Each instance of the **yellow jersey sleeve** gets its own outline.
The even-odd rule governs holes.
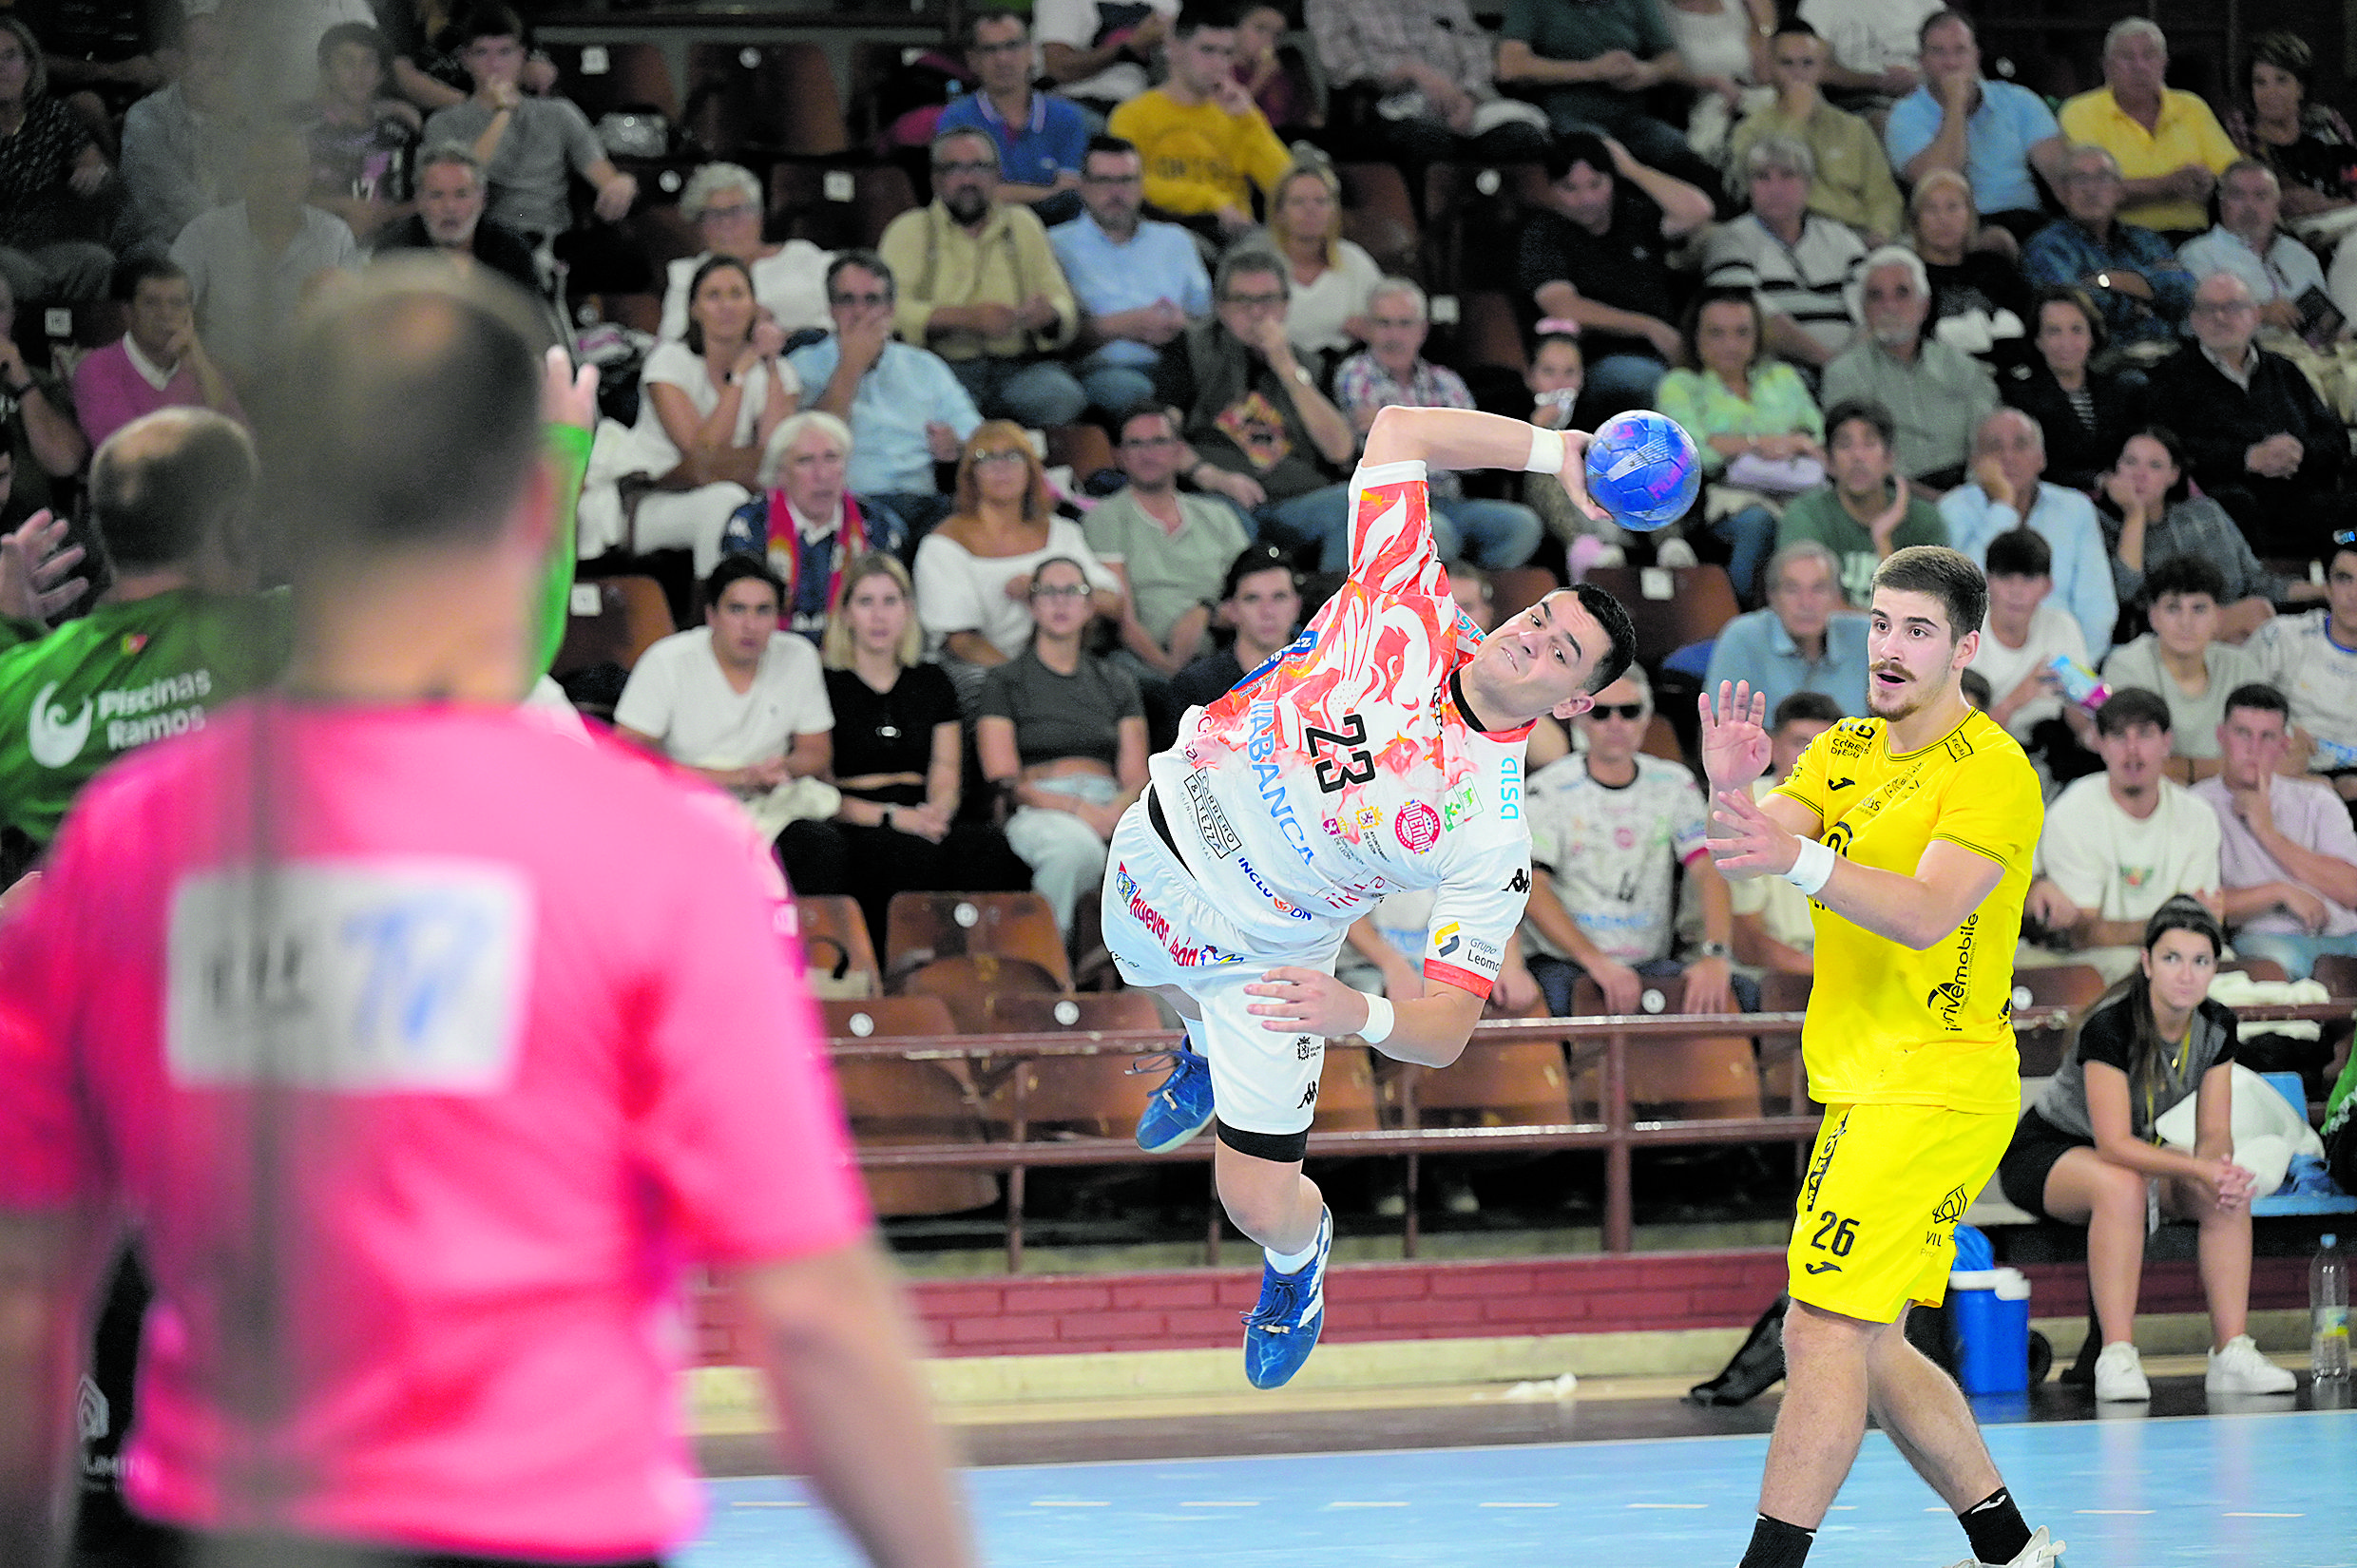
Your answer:
[[[1978,743],[1951,776],[1931,837],[1952,842],[1996,863],[2009,873],[2028,874],[2042,822],[2042,800],[2036,774],[2002,748],[1989,744],[1985,734],[1974,735],[1975,725],[1959,732]]]
[[[1831,821],[1830,782],[1837,752],[1840,759],[1853,760],[1872,747],[1876,726],[1871,719],[1846,718],[1812,740],[1796,762],[1791,774],[1773,791],[1807,807],[1818,819],[1820,832]]]

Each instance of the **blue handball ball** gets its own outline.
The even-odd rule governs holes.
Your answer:
[[[1591,495],[1623,526],[1641,531],[1656,529],[1681,519],[1693,506],[1701,482],[1701,466],[1694,441],[1676,421],[1657,411],[1640,410],[1617,414],[1596,429],[1585,456],[1586,483]]]

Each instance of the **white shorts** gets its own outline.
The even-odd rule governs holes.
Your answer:
[[[1318,1035],[1272,1031],[1245,1009],[1254,1000],[1243,988],[1275,966],[1299,966],[1331,973],[1346,928],[1324,919],[1305,924],[1300,943],[1271,952],[1262,939],[1242,931],[1210,900],[1152,827],[1143,797],[1125,812],[1109,845],[1102,907],[1106,946],[1126,984],[1137,986],[1178,986],[1196,1002],[1202,1019],[1188,1021],[1188,1035],[1210,1064],[1218,1121],[1239,1131],[1283,1136],[1305,1131],[1313,1116],[1325,1045]]]

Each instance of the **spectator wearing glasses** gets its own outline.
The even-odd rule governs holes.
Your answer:
[[[999,155],[998,199],[1029,207],[1044,225],[1064,222],[1078,214],[1083,156],[1091,133],[1087,116],[1076,104],[1032,87],[1033,48],[1028,21],[1021,14],[979,9],[968,16],[966,59],[978,80],[976,89],[946,105],[936,124],[936,137],[952,130],[977,130],[992,138]]]
[[[1197,0],[1178,10],[1165,52],[1170,74],[1160,86],[1128,99],[1108,118],[1107,132],[1137,144],[1145,162],[1145,200],[1154,209],[1217,239],[1234,237],[1253,228],[1252,193],[1255,187],[1269,200],[1293,158],[1234,74],[1237,37],[1232,11],[1223,6]]]
[[[949,364],[985,415],[1041,429],[1074,422],[1086,405],[1085,393],[1056,354],[1073,339],[1080,313],[1039,219],[1025,207],[998,201],[998,143],[984,130],[954,130],[936,136],[930,150],[935,197],[929,207],[903,213],[887,227],[877,249],[905,284],[895,305],[894,325],[904,340],[928,347]]]
[[[2219,271],[2232,271],[2245,281],[2260,308],[2261,331],[2296,353],[2300,339],[2320,345],[2342,334],[2344,326],[2328,297],[2326,277],[2313,251],[2281,228],[2281,189],[2276,174],[2264,162],[2245,157],[2227,166],[2217,188],[2218,221],[2212,229],[2182,246],[2178,258],[2197,280]]]
[[[2059,194],[2066,216],[2041,228],[2023,247],[2022,272],[2035,285],[2074,287],[2086,292],[2101,311],[2116,352],[2135,348],[2147,364],[2175,345],[2192,302],[2194,279],[2174,255],[2171,242],[2154,229],[2128,222],[2120,215],[2125,186],[2116,156],[2103,146],[2079,143],[2065,153]]]
[[[1181,411],[1185,433],[1198,459],[1188,475],[1198,487],[1224,496],[1255,520],[1262,534],[1293,550],[1316,551],[1321,570],[1342,571],[1348,564],[1348,490],[1329,477],[1332,469],[1349,461],[1359,443],[1349,420],[1319,390],[1313,373],[1297,358],[1285,334],[1285,312],[1290,291],[1286,263],[1265,248],[1242,247],[1222,258],[1215,281],[1215,318],[1190,330],[1162,354],[1157,375],[1156,401]]]
[[[934,467],[958,461],[963,443],[982,421],[973,400],[947,364],[924,349],[898,341],[892,334],[896,285],[891,268],[873,251],[851,249],[831,261],[826,276],[832,335],[790,354],[787,361],[809,392],[808,404],[846,422],[854,442],[846,482],[853,492],[879,497],[920,535],[949,514],[951,501],[940,491]]]
[[[2260,555],[2311,558],[2330,522],[2347,515],[2338,488],[2348,467],[2347,433],[2293,363],[2255,343],[2259,310],[2246,282],[2230,271],[2204,278],[2195,294],[2192,320],[2197,341],[2154,369],[2149,404],[2153,419],[2181,433],[2196,483],[2233,516]]]
[[[1803,537],[1782,546],[1770,559],[1766,572],[1768,604],[1728,621],[1712,646],[1704,689],[1716,692],[1722,683],[1745,679],[1773,712],[1797,692],[1821,693],[1836,705],[1836,716],[1866,717],[1868,666],[1866,616],[1845,612],[1838,557],[1821,541]],[[1786,773],[1777,770],[1772,779],[1780,783]]]
[[[1527,776],[1524,804],[1531,832],[1532,885],[1522,928],[1528,964],[1555,1017],[1571,1014],[1574,985],[1583,975],[1597,982],[1609,1013],[1637,1013],[1644,981],[1684,977],[1669,1011],[1719,1014],[1735,1010],[1731,961],[1732,921],[1726,883],[1709,860],[1704,798],[1684,765],[1645,755],[1640,749],[1653,716],[1652,692],[1641,666],[1634,666],[1596,695],[1595,707],[1574,718],[1587,748]],[[1679,870],[1692,881],[1702,914],[1703,940],[1690,964],[1675,956]],[[1740,982],[1746,1009],[1757,1004],[1753,982]]]
[[[2285,775],[2297,763],[2287,698],[2271,685],[2251,682],[2227,695],[2217,734],[2219,771],[2194,786],[2194,792],[2219,818],[2225,914],[2239,956],[2272,959],[2294,980],[2309,978],[2320,956],[2357,955],[2357,832],[2343,801],[2325,784]]]
[[[1081,163],[1081,215],[1049,230],[1048,239],[1083,313],[1075,344],[1085,353],[1075,365],[1091,406],[1116,419],[1151,401],[1160,354],[1192,323],[1211,314],[1211,286],[1202,257],[1190,233],[1178,225],[1142,219],[1142,162],[1136,146],[1117,137],[1097,137],[1090,142]]]
[[[715,256],[729,256],[746,263],[762,317],[791,335],[807,330],[823,331],[830,324],[825,279],[833,256],[801,239],[771,242],[763,239],[763,198],[760,183],[751,171],[735,163],[714,163],[698,167],[682,189],[679,203],[680,215],[695,223],[705,247],[696,255],[672,260],[666,268],[666,286],[658,337],[678,338],[686,331],[689,286],[698,269]]]
[[[1079,563],[1093,589],[1092,612],[1117,619],[1124,610],[1120,579],[1097,559],[1077,524],[1056,516],[1044,469],[1024,430],[1005,420],[992,420],[979,426],[967,445],[958,471],[955,512],[917,546],[914,570],[917,613],[928,639],[957,685],[962,699],[972,700],[988,670],[1021,655],[1033,632],[1032,574],[1050,556]]]
[[[1140,683],[1152,727],[1165,746],[1178,717],[1169,698],[1170,681],[1203,651],[1225,569],[1246,544],[1245,532],[1233,508],[1207,496],[1181,492],[1175,483],[1186,455],[1177,415],[1167,409],[1144,408],[1130,414],[1121,424],[1117,458],[1129,484],[1090,509],[1082,529],[1097,557],[1121,579],[1124,599],[1120,627],[1121,650],[1116,657]]]
[[[1940,340],[1928,328],[1932,291],[1923,260],[1911,250],[1889,245],[1867,257],[1850,296],[1851,310],[1863,328],[1856,342],[1826,367],[1820,395],[1828,406],[1852,400],[1879,404],[1890,415],[1895,432],[1891,452],[1898,471],[1927,500],[1953,486],[1964,473],[1977,425],[1999,402],[1990,371],[1968,354]]]
[[[2205,226],[2205,205],[2219,175],[2236,157],[2234,146],[2203,98],[2193,92],[2165,86],[2169,47],[2160,27],[2142,16],[2127,16],[2113,24],[2104,37],[2101,63],[2105,85],[2064,102],[2058,117],[2061,130],[2074,143],[2098,144],[2111,154],[2124,182],[2120,196],[2124,222],[2183,239]]]
[[[1406,277],[1379,279],[1368,297],[1367,348],[1342,361],[1335,373],[1335,398],[1362,438],[1385,406],[1473,409],[1476,405],[1467,386],[1456,373],[1421,357],[1428,330],[1428,301],[1422,288]],[[1540,518],[1530,507],[1503,500],[1466,497],[1457,474],[1444,470],[1428,477],[1428,504],[1436,532],[1436,547],[1444,560],[1467,559],[1485,570],[1498,570],[1525,564],[1544,533]]]
[[[1086,652],[1080,640],[1093,614],[1092,563],[1052,554],[1030,571],[1025,591],[1034,630],[1014,657],[997,665],[983,683],[975,741],[984,775],[1013,809],[1005,825],[1007,842],[1033,870],[1033,888],[1048,900],[1060,931],[1069,932],[1080,893],[1103,880],[1106,846],[1127,807],[1140,796],[1147,783],[1148,736],[1140,697],[1129,675]]]

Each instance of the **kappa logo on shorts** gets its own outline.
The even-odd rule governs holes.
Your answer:
[[[1304,1095],[1297,1108],[1309,1108],[1314,1105],[1320,1086],[1319,1081],[1313,1079],[1308,1085]]]
[[[1933,1213],[1932,1218],[1935,1225],[1953,1225],[1961,1222],[1970,1203],[1970,1196],[1963,1186],[1958,1186],[1947,1193]]]
[[[1510,893],[1526,894],[1532,885],[1527,868],[1518,868],[1503,889]]]

